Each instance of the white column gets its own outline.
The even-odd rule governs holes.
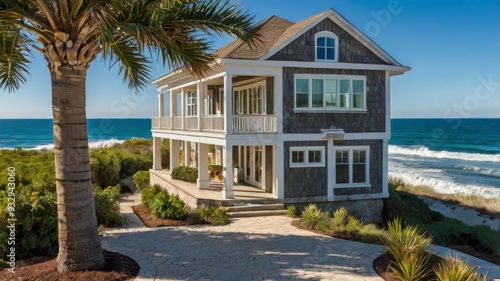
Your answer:
[[[198,174],[197,185],[199,189],[208,189],[209,187],[209,180],[208,176],[209,172],[208,167],[208,144],[202,143],[198,143]]]
[[[185,130],[185,125],[186,107],[186,100],[185,96],[184,89],[182,89],[181,94],[181,107],[182,125],[182,130]]]
[[[226,73],[224,77],[224,107],[223,105],[224,111],[224,126],[226,134],[227,135],[233,134],[232,133],[232,111],[233,107],[232,102],[232,74],[230,73]]]
[[[226,145],[223,149],[223,166],[224,186],[222,192],[222,197],[226,199],[234,199],[233,179],[233,171],[232,146],[230,145]]]
[[[326,157],[327,161],[327,197],[328,201],[333,201],[335,200],[334,191],[333,193],[334,187],[333,189],[335,182],[334,183],[335,165],[335,161],[334,156],[335,158],[334,149],[334,141],[332,140],[328,140],[327,143],[327,153]]]
[[[388,140],[383,140],[383,159],[382,170],[383,168],[382,175],[382,198],[388,198],[389,196],[388,183]]]
[[[170,171],[179,166],[180,160],[180,140],[172,139],[170,139]]]
[[[204,113],[203,111],[204,107],[204,100],[206,96],[207,87],[206,82],[201,82],[197,84],[197,106],[198,126],[198,130],[201,131],[202,129],[202,125]]]
[[[191,146],[191,142],[187,141],[184,141],[184,166],[190,166]]]
[[[275,158],[276,162],[275,164],[276,168],[276,172],[275,177],[277,189],[277,198],[279,199],[283,199],[284,197],[284,164],[285,166],[284,159],[284,145],[283,141],[278,141],[276,147],[276,156]]]
[[[176,116],[177,108],[177,93],[170,91],[170,115],[171,117]]]
[[[260,147],[262,148],[261,158],[261,164],[260,162],[261,170],[261,186],[264,191],[268,190],[267,189],[266,182],[267,173],[266,166],[267,155],[266,154],[266,146],[264,145]]]
[[[162,169],[161,156],[161,138],[157,137],[154,137],[153,140],[153,169],[156,170],[160,170]]]
[[[278,134],[282,134],[283,132],[283,111],[282,113],[283,107],[283,81],[281,73],[280,75],[274,76],[274,109],[277,119],[277,130]]]
[[[161,94],[158,94],[159,106],[159,118],[164,117],[165,113],[164,115],[164,97],[165,97],[163,93],[159,93]]]

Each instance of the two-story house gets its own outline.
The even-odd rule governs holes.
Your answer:
[[[151,172],[151,183],[159,182],[157,171],[162,169],[161,156],[161,138],[170,139],[170,169],[179,166],[180,143],[197,143],[199,177],[196,188],[205,189],[209,187],[207,154],[209,144],[222,147],[222,166],[225,174],[221,198],[233,198],[233,192],[235,166],[240,168],[239,180],[263,190],[283,203],[297,205],[315,203],[325,208],[334,209],[342,205],[369,222],[379,220],[383,205],[382,199],[388,197],[388,141],[390,137],[390,77],[402,74],[410,69],[399,63],[332,8],[296,23],[274,15],[260,23],[261,46],[253,49],[238,39],[214,52],[217,62],[205,78],[199,79],[184,71],[174,71],[153,81],[159,92],[160,113],[158,118],[153,118],[154,166]],[[164,109],[166,103],[170,110]]]

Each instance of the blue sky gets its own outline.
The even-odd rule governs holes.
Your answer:
[[[397,118],[426,118],[491,117],[500,118],[500,1],[492,0],[387,0],[316,0],[312,1],[296,0],[240,0],[241,4],[256,15],[256,20],[262,20],[274,14],[293,21],[298,21],[329,8],[333,8],[368,36],[403,65],[412,67],[411,71],[391,79],[392,107],[391,116]],[[153,85],[137,95],[126,88],[116,68],[109,69],[107,64],[98,60],[92,64],[87,77],[87,114],[88,118],[110,117],[114,118],[149,117],[157,116],[157,93]],[[0,118],[52,118],[50,76],[44,60],[37,53],[30,67],[28,83],[15,93],[0,92]],[[169,72],[160,64],[154,64],[151,80]],[[213,47],[217,48],[229,42],[231,38],[213,38]]]

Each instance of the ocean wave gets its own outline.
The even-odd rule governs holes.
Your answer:
[[[389,150],[388,148],[389,155],[407,155],[424,157],[435,158],[443,158],[461,160],[468,161],[491,162],[496,162],[500,161],[500,154],[490,154],[468,153],[459,152],[441,151],[433,151],[424,146],[418,146],[406,147],[394,145],[389,145]]]
[[[456,169],[463,170],[469,172],[482,175],[485,176],[497,178],[500,178],[500,170],[492,168],[485,168],[469,166],[462,165],[458,165],[453,167]]]
[[[125,141],[123,140],[118,140],[114,138],[107,140],[103,140],[89,141],[89,148],[93,149],[100,148],[104,148],[113,146],[117,144],[121,144]],[[54,144],[47,144],[45,145],[39,145],[34,148],[29,148],[26,150],[38,150],[36,151],[45,150],[50,150],[54,149]]]
[[[486,198],[500,198],[500,188],[482,186],[458,184],[451,181],[449,179],[443,178],[430,177],[428,174],[421,173],[413,171],[400,169],[394,169],[394,167],[389,167],[389,176],[393,176],[401,179],[408,183],[415,185],[419,185],[431,187],[433,189],[437,192],[445,194],[472,194],[482,196]]]

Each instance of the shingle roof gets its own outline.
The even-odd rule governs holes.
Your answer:
[[[256,47],[250,48],[248,44],[245,44],[242,40],[238,39],[222,47],[214,52],[213,55],[218,58],[248,59],[258,59],[263,56],[273,48],[277,40],[287,29],[295,24],[292,22],[274,15],[267,19],[259,23],[260,27],[258,33],[262,36],[260,37],[261,43]]]

